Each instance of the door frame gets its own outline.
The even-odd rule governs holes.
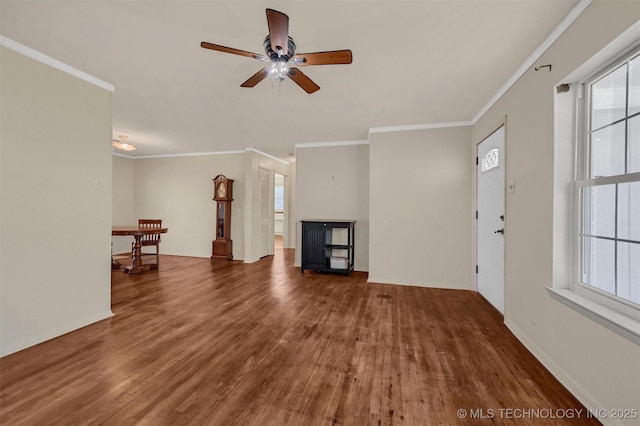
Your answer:
[[[504,173],[504,214],[505,218],[504,223],[505,234],[504,238],[503,269],[502,273],[504,286],[503,303],[503,311],[501,314],[506,318],[507,310],[506,298],[507,294],[506,269],[507,237],[507,227],[509,215],[507,213],[507,187],[509,181],[507,177],[508,139],[508,135],[507,116],[505,115],[503,119],[484,133],[482,138],[475,142],[473,148],[474,152],[473,154],[475,165],[473,176],[473,192],[474,196],[473,211],[473,236],[474,242],[473,246],[474,272],[473,286],[475,291],[480,294],[478,286],[478,247],[479,243],[478,234],[478,222],[477,218],[478,206],[478,177],[479,159],[479,145],[502,127],[504,128],[504,153],[502,161]]]
[[[258,187],[259,201],[258,199],[260,222],[259,236],[258,257],[260,258],[274,255],[275,251],[274,220],[274,190],[275,186],[274,179],[275,170],[260,166],[258,168]],[[262,223],[262,182],[261,175],[264,171],[268,176],[268,181],[267,185],[268,191],[267,199],[268,205],[267,211],[269,215],[268,226],[268,240],[266,244],[269,248],[267,253],[262,253],[263,234]]]
[[[284,175],[284,206],[283,241],[283,248],[285,249],[290,248],[290,223],[289,219],[290,187],[289,189],[290,182],[290,178],[288,174]]]

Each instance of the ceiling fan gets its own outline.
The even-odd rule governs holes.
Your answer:
[[[288,33],[289,17],[284,13],[271,9],[266,9],[266,13],[269,32],[263,43],[265,51],[265,55],[250,52],[206,42],[201,42],[202,48],[249,57],[265,62],[273,62],[266,66],[241,84],[241,87],[253,87],[270,75],[277,81],[281,82],[287,77],[291,79],[310,95],[321,88],[296,67],[298,66],[348,64],[352,62],[352,50],[343,50],[295,54],[296,45]]]

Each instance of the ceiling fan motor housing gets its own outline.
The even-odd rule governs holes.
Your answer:
[[[288,37],[287,49],[288,49],[286,56],[281,54],[273,50],[271,40],[268,34],[264,41],[263,46],[264,46],[266,55],[274,62],[287,62],[294,56],[295,52],[296,46],[292,38]]]

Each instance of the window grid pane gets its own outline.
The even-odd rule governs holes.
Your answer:
[[[617,263],[616,267],[617,271],[617,295],[632,302],[640,304],[640,244],[634,243],[618,242],[616,251]]]
[[[625,183],[618,184],[617,205],[617,237],[621,239],[640,242],[640,182]]]
[[[629,65],[629,98],[628,115],[630,116],[640,112],[640,55],[630,60]]]
[[[583,206],[582,257],[582,282],[596,288],[635,303],[640,303],[640,234],[640,182],[635,182],[585,187],[582,191]]]
[[[592,236],[612,238],[616,238],[616,185],[603,185],[599,186],[587,187],[583,189],[583,234]]]
[[[591,178],[620,175],[625,173],[626,159],[626,134],[625,130],[626,124],[626,120],[613,125],[605,127],[592,133],[591,136]]]
[[[640,172],[640,115],[638,115],[628,120],[629,125],[628,132],[628,162],[627,173]],[[638,67],[640,69],[640,63]]]
[[[616,250],[615,241],[590,237],[583,237],[583,247],[587,248],[583,254],[583,274],[584,282],[594,287],[616,296]]]
[[[617,121],[625,117],[627,109],[626,107],[627,99],[626,93],[627,81],[627,64],[625,63],[607,74],[595,82],[591,86],[591,129],[598,129],[606,125]]]
[[[581,281],[585,284],[640,305],[640,180],[628,174],[640,172],[640,56],[637,51],[622,64],[614,65],[597,79],[587,82],[590,102],[586,117],[587,131],[582,167],[578,166],[578,170],[584,170],[582,178],[587,180],[579,181],[581,201],[580,205],[582,222],[580,236],[581,260]],[[610,183],[623,176],[627,176],[624,182]]]

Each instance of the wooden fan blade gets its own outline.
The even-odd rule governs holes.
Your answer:
[[[309,94],[313,93],[320,89],[320,87],[308,77],[304,74],[297,68],[290,68],[287,74],[287,76],[300,86],[304,90]]]
[[[201,42],[201,47],[204,48],[222,52],[225,53],[229,53],[238,55],[252,58],[264,61],[269,60],[265,56],[258,54],[250,52],[228,47],[206,42]]]
[[[335,51],[331,51],[298,54],[293,57],[295,64],[299,66],[318,65],[344,64],[348,64],[352,63],[352,54],[351,50],[339,50]]]
[[[241,87],[253,87],[255,86],[269,75],[269,73],[268,68],[263,68],[263,69],[259,71],[243,83],[242,82]]]
[[[272,50],[277,53],[281,50],[283,55],[288,54],[288,31],[289,17],[284,13],[271,9],[266,9],[266,13]]]

